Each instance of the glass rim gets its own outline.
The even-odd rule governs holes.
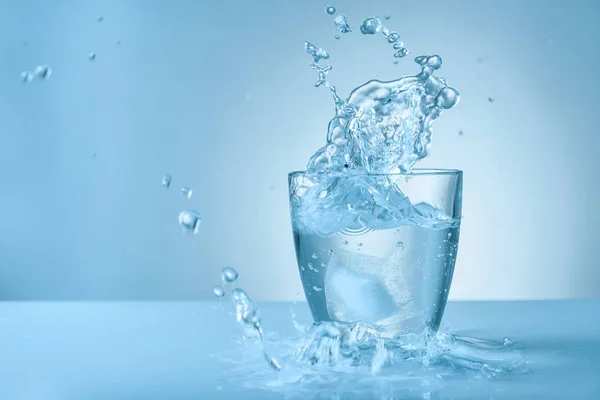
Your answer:
[[[302,171],[293,171],[288,173],[288,177],[299,176],[334,176],[343,177],[366,176],[370,176],[375,177],[380,176],[403,177],[428,176],[438,176],[457,175],[461,175],[464,171],[457,169],[422,168],[415,168],[409,173],[382,173],[361,171],[359,172],[331,171],[318,171],[314,172]]]

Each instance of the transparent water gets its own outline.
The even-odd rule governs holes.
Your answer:
[[[342,233],[326,236],[295,231],[294,236],[303,287],[315,322],[334,321],[347,322],[368,321],[382,328],[384,337],[392,337],[403,334],[422,332],[428,329],[437,330],[441,320],[444,306],[447,300],[457,252],[459,232],[457,221],[442,227],[430,227],[414,225],[406,225],[392,229],[376,230],[358,235]]]

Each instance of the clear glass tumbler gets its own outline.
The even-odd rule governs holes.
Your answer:
[[[323,173],[291,172],[288,176],[293,233],[298,265],[305,294],[315,322],[330,321],[351,323],[368,322],[384,329],[383,337],[394,337],[406,334],[437,331],[445,308],[454,269],[458,246],[462,197],[462,172],[458,170],[415,169],[411,174]]]

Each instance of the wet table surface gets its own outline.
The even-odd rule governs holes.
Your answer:
[[[520,348],[523,358],[532,360],[530,372],[485,379],[466,374],[445,383],[438,381],[433,389],[425,380],[399,381],[379,385],[377,375],[366,381],[367,391],[346,393],[343,379],[329,388],[322,387],[296,392],[294,386],[261,385],[251,371],[267,367],[265,363],[254,364],[244,373],[242,358],[236,359],[241,333],[228,302],[8,302],[0,304],[0,399],[286,399],[290,398],[375,399],[410,398],[449,399],[454,398],[525,399],[600,399],[600,300],[508,302],[449,302],[441,329],[457,334],[499,340],[508,337]],[[310,324],[310,316],[305,303],[262,303],[261,308],[265,331],[277,336],[274,342],[299,335],[291,319],[291,309],[295,311],[297,321],[302,324]]]

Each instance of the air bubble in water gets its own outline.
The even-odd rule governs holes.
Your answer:
[[[192,193],[193,193],[192,189],[188,187],[182,187],[181,190],[182,195],[188,199],[189,199],[192,197]]]
[[[396,50],[399,50],[403,48],[404,46],[403,42],[399,41],[398,43],[398,41],[393,44],[393,48]]]
[[[358,247],[362,247],[364,245],[362,243],[358,243]]]
[[[215,286],[213,290],[213,293],[216,297],[221,298],[225,295],[224,289],[220,286]]]
[[[343,243],[344,245],[348,245],[349,242],[346,240],[344,240]]]
[[[381,31],[382,26],[380,21],[378,17],[374,17],[372,18],[368,18],[366,19],[361,23],[360,30],[362,34],[375,34]]]
[[[396,247],[401,248],[401,249],[404,248],[404,243],[401,241],[397,241],[396,243]]]
[[[331,15],[335,14],[336,10],[335,7],[331,6],[327,6],[325,9],[326,13],[330,15]]]
[[[47,65],[40,65],[35,68],[34,73],[35,76],[41,79],[49,79],[49,78],[52,73],[52,72],[51,68]]]
[[[20,75],[21,79],[24,83],[28,83],[32,81],[34,77],[34,76],[31,72],[27,71],[23,71]]]
[[[339,35],[335,35],[335,39],[340,39],[340,36]]]
[[[340,14],[334,19],[334,23],[337,29],[342,33],[348,33],[353,31],[353,30],[349,25],[346,17],[344,14]]]
[[[94,52],[90,52],[88,55],[89,62],[90,61],[94,61],[96,58],[96,54]]]
[[[194,210],[183,210],[179,215],[179,224],[182,229],[184,234],[189,235],[196,235],[199,231],[201,223],[201,217],[198,211]]]
[[[330,255],[335,251],[333,249],[329,249],[328,254],[329,255]]]
[[[317,292],[319,292],[323,290],[321,287],[317,286],[313,286],[313,290]]]
[[[388,20],[391,18],[391,15],[385,15],[385,19]]]
[[[222,271],[222,280],[230,283],[236,281],[238,277],[238,273],[234,268],[230,267],[224,267]]]
[[[169,174],[165,174],[162,179],[162,185],[166,187],[167,188],[169,188],[171,184],[172,178],[173,177]]]
[[[318,254],[314,253],[312,256],[313,259],[317,259],[318,258]]]

